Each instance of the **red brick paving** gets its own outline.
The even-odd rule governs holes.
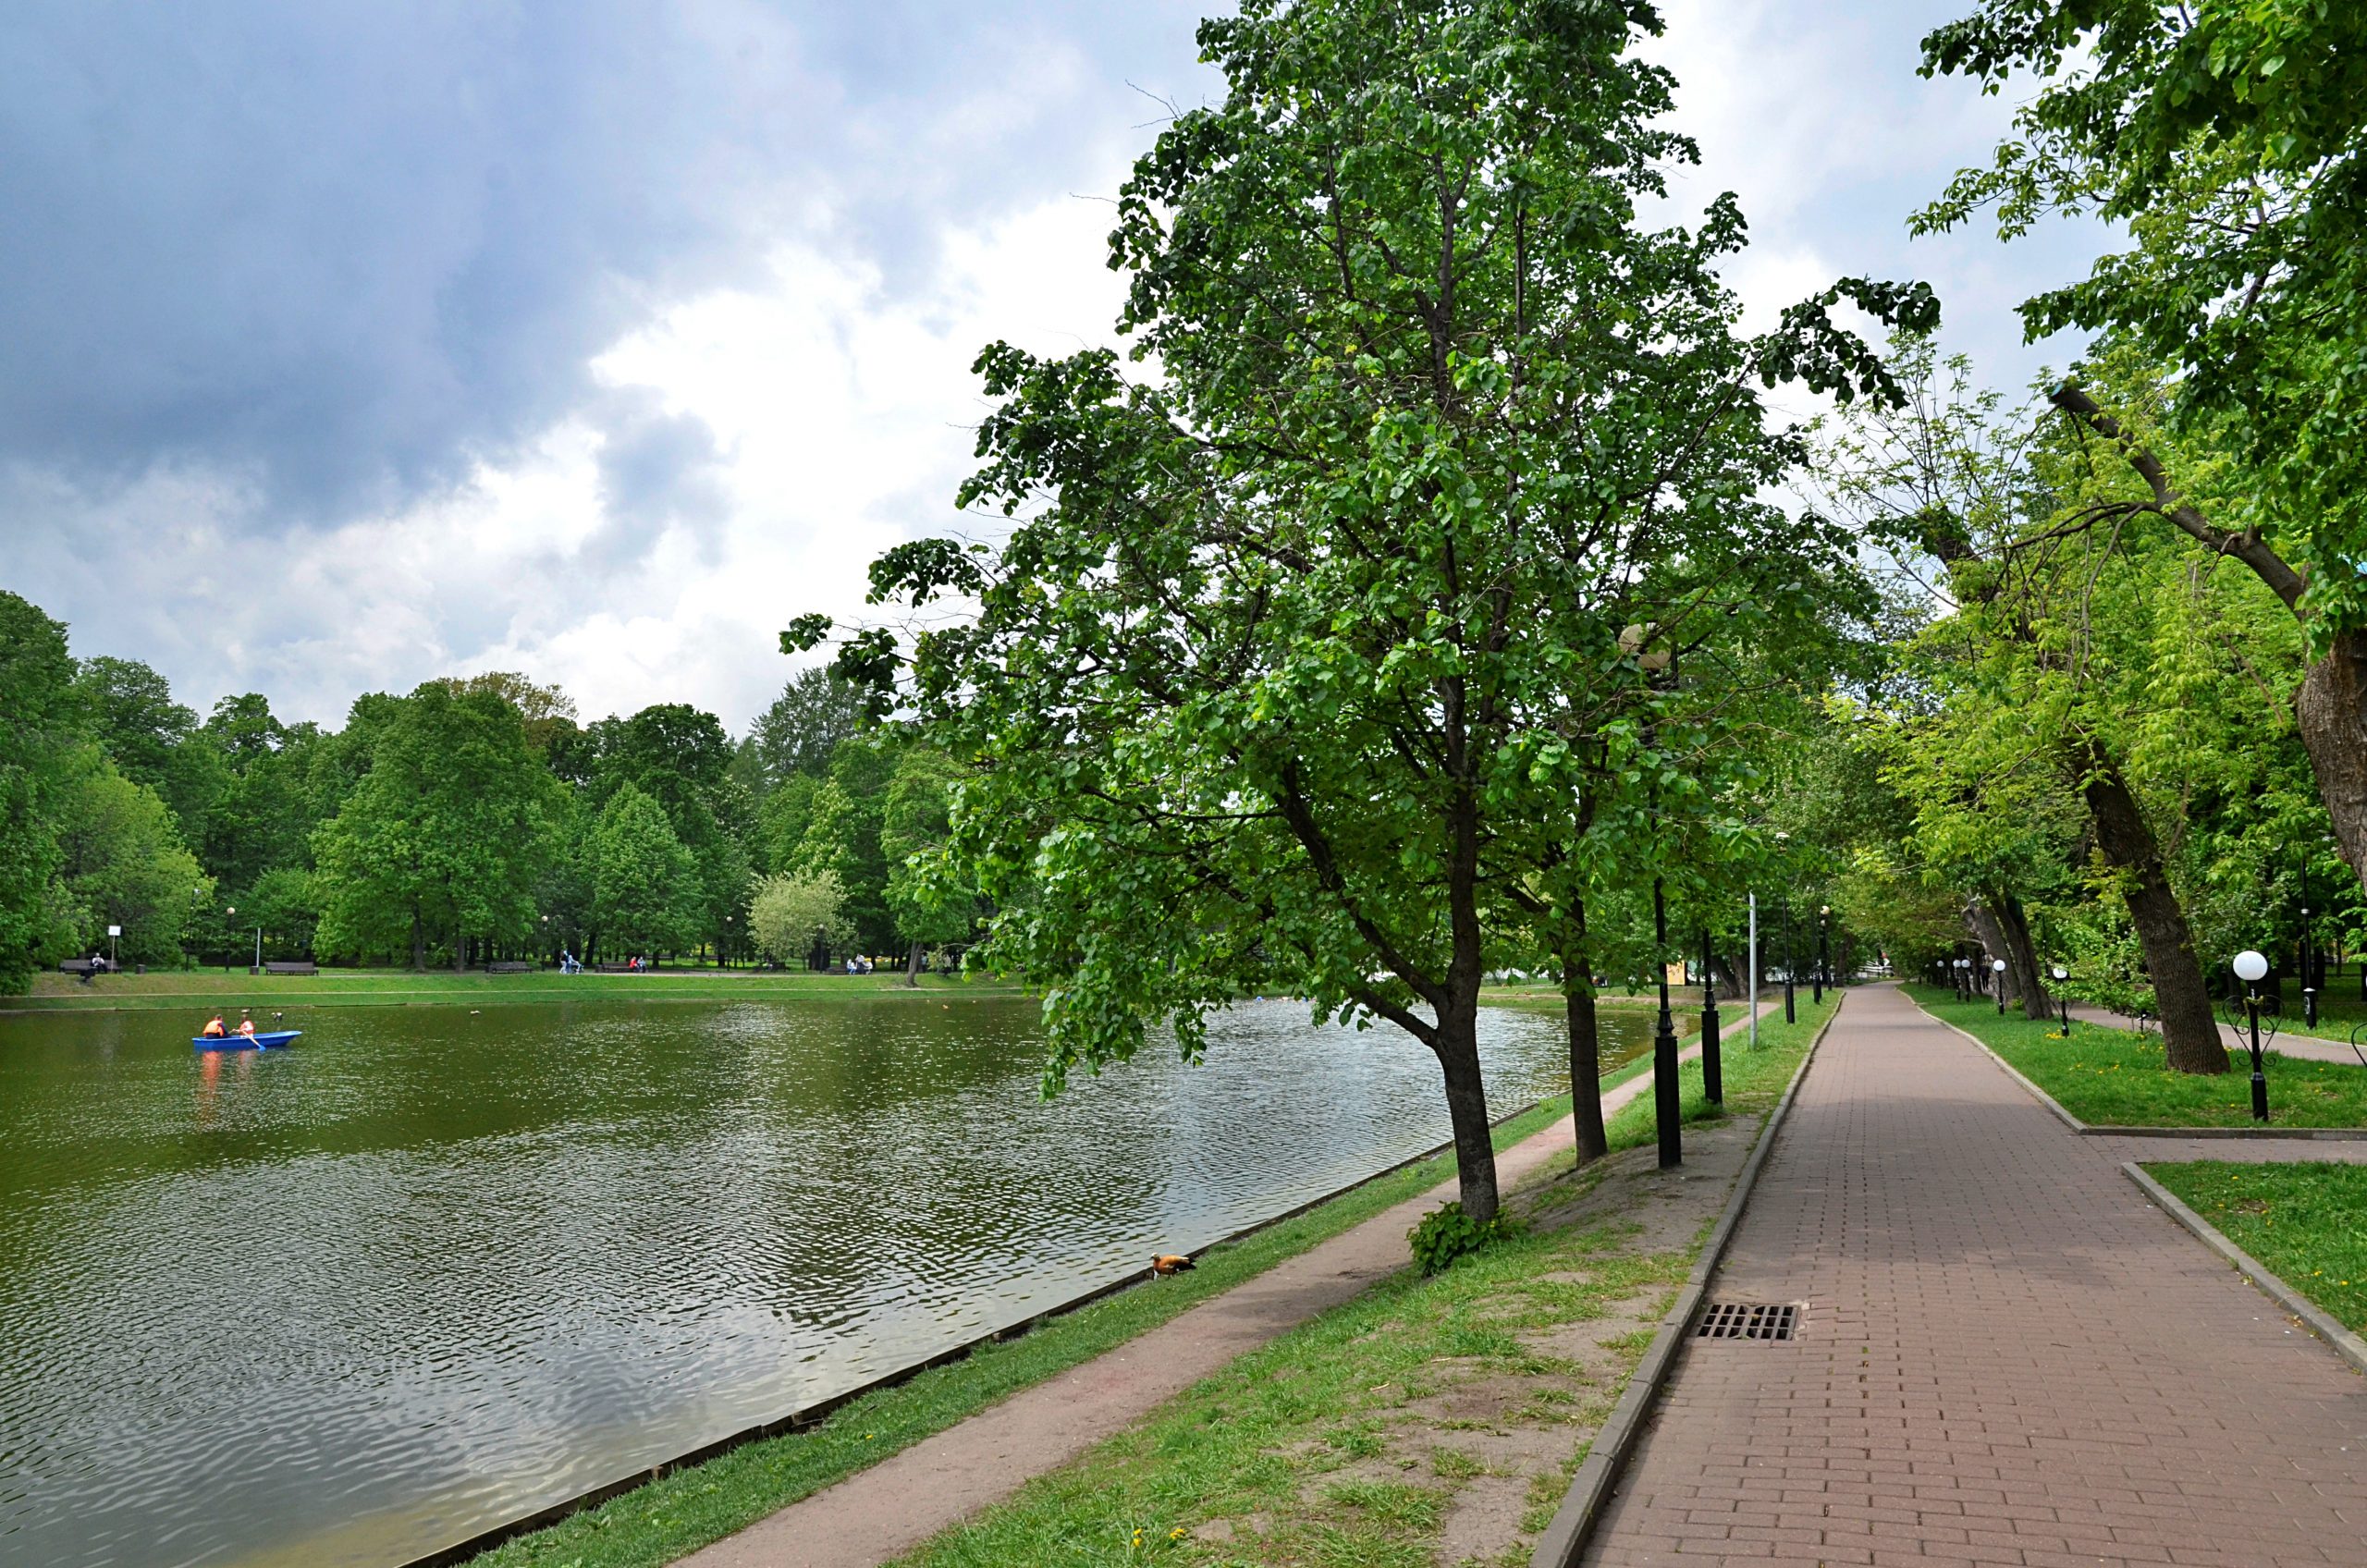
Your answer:
[[[1600,1565],[1751,1563],[2217,1564],[2229,1568],[2367,1564],[2367,1383],[2145,1200],[2116,1167],[2127,1158],[2361,1158],[2361,1145],[2079,1138],[1965,1040],[1884,986],[1851,992],[1800,1090],[1712,1289],[1713,1299],[1808,1303],[1802,1337],[1794,1343],[1689,1345],[1585,1561]]]

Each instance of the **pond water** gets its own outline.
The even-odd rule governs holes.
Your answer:
[[[1446,1120],[1429,1055],[1398,1031],[1313,1027],[1298,1004],[1252,1003],[1225,1014],[1199,1069],[1158,1051],[1043,1103],[1033,1003],[932,996],[839,1001],[290,1010],[305,1036],[286,1053],[200,1056],[177,1013],[21,1015],[0,1019],[0,1563],[60,1568],[202,1564],[386,1568],[864,1382],[1142,1268],[1154,1250],[1190,1250],[1443,1142]],[[1482,1018],[1492,1102],[1502,1113],[1566,1084],[1558,1018],[1490,1010]],[[1605,1010],[1607,1060],[1645,1046],[1638,1018]]]

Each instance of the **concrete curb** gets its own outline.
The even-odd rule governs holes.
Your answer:
[[[1822,1041],[1840,1014],[1839,1005],[1815,1035],[1780,1100],[1769,1117],[1699,1256],[1610,1417],[1596,1436],[1562,1503],[1533,1551],[1530,1568],[1573,1568],[1588,1541],[1629,1456],[1641,1435],[1646,1415],[1671,1372],[1687,1329],[1698,1312],[1779,1131]]]
[[[1020,1338],[1048,1323],[1121,1292],[1149,1284],[1146,1269],[1131,1273],[796,1410],[709,1441],[691,1451],[404,1562],[399,1568],[454,1568],[512,1538],[546,1526],[682,1470],[692,1468],[747,1444],[813,1427],[862,1397],[907,1383],[925,1372],[965,1359],[982,1350]],[[1195,1256],[1235,1243],[1453,1150],[1452,1139],[1334,1190],[1200,1244]],[[1490,1121],[1491,1130],[1502,1128],[1548,1103],[1540,1098]]]
[[[2240,1248],[2133,1161],[2121,1164],[2121,1169],[2155,1206],[2164,1210],[2242,1274],[2245,1279],[2304,1325],[2359,1372],[2367,1373],[2367,1342]]]
[[[2082,1136],[2190,1139],[2367,1141],[2367,1128],[2286,1127],[2201,1127],[2099,1125],[2082,1121],[1985,1043],[1958,1025],[1932,1012],[1911,995],[1907,998],[1928,1017],[1968,1041],[2051,1112],[2070,1131]]]

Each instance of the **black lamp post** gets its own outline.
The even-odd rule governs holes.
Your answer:
[[[1720,1054],[1720,1016],[1716,1002],[1714,963],[1709,933],[1705,927],[1702,932],[1703,974],[1703,1003],[1701,1020],[1701,1047],[1705,1100],[1712,1105],[1723,1102],[1722,1068]]]
[[[1993,976],[1997,1012],[2002,1017],[2005,1011],[2005,973],[2007,966],[2003,959],[1993,960],[1990,966]]]
[[[2232,968],[2247,986],[2246,1010],[2250,1029],[2250,1047],[2252,1065],[2251,1086],[2251,1108],[2253,1120],[2263,1122],[2270,1120],[2259,1020],[2260,1001],[2256,983],[2266,976],[2268,966],[2265,957],[2256,950],[2247,949],[2236,955]]]
[[[1792,909],[1787,900],[1785,904],[1785,948],[1784,992],[1785,1023],[1797,1023],[1795,994],[1796,952],[1796,929]],[[2367,974],[2367,964],[2362,964],[2362,974]]]
[[[1678,1044],[1671,1008],[1666,960],[1667,928],[1662,881],[1656,876],[1653,888],[1657,942],[1655,957],[1659,969],[1659,1011],[1654,1044],[1654,1098],[1657,1127],[1659,1165],[1665,1169],[1681,1164],[1681,1146]]]
[[[1824,988],[1831,985],[1829,946],[1829,906],[1820,906],[1818,932],[1818,965],[1812,978],[1812,1001],[1821,1003]]]
[[[2061,986],[2068,979],[2067,970],[2059,964],[2051,968],[2051,976],[2056,984],[2056,998],[2059,1009],[2063,1037],[2067,1039],[2069,1035],[2068,999]]]

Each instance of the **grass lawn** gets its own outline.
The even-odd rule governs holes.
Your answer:
[[[1201,1256],[1196,1269],[1147,1289],[1125,1292],[1057,1318],[1026,1335],[859,1399],[807,1431],[751,1443],[504,1545],[475,1560],[476,1568],[656,1568],[819,1489],[1005,1398],[1133,1339],[1198,1303],[1453,1177],[1452,1157],[1441,1157],[1377,1179],[1316,1208]],[[1772,1104],[1823,1014],[1806,1011],[1797,1026],[1761,1024],[1761,1051],[1731,1050],[1726,1069],[1730,1108]],[[1514,1118],[1496,1131],[1496,1147],[1506,1148],[1569,1114],[1563,1096]],[[1653,1126],[1649,1102],[1612,1124],[1622,1148],[1652,1141]],[[1698,1068],[1689,1078],[1688,1121],[1718,1114],[1700,1102]],[[1648,1068],[1649,1058],[1605,1078],[1604,1088]],[[1565,1171],[1572,1162],[1565,1154],[1549,1168]]]
[[[2264,1164],[2200,1161],[2143,1165],[2144,1170],[2253,1257],[2354,1331],[2367,1331],[2367,1166],[2322,1162]]]
[[[1198,1303],[1453,1177],[1452,1157],[1440,1157],[1376,1179],[1316,1208],[1200,1256],[1196,1271],[1102,1300],[1045,1324],[1032,1332],[859,1399],[807,1431],[755,1441],[496,1549],[473,1561],[486,1568],[655,1568],[859,1470],[1014,1393],[1124,1342]],[[1568,1114],[1568,1099],[1561,1096],[1514,1119],[1497,1130],[1496,1145],[1505,1148]]]
[[[1597,1425],[1607,1416],[1694,1259],[1723,1194],[1677,1237],[1644,1235],[1637,1198],[1574,1205],[1604,1179],[1631,1182],[1650,1165],[1614,1158],[1570,1179],[1566,1154],[1547,1164],[1507,1206],[1532,1214],[1533,1229],[1430,1280],[1405,1272],[1251,1354],[1179,1396],[1137,1427],[901,1561],[916,1568],[1123,1562],[1158,1557],[1216,1568],[1251,1562],[1409,1568],[1439,1559],[1453,1513],[1474,1484],[1496,1488],[1495,1502],[1522,1510],[1521,1530],[1540,1530],[1556,1508],[1586,1445],[1549,1474],[1527,1473],[1513,1457],[1562,1425]],[[1687,1069],[1686,1121],[1703,1122],[1770,1110],[1833,1003],[1791,1024],[1761,1025],[1761,1049],[1728,1055],[1724,1110],[1701,1101],[1698,1069]],[[1612,1121],[1614,1152],[1654,1141],[1653,1107],[1646,1095]],[[1548,1205],[1579,1218],[1560,1229],[1533,1218]]]
[[[1025,994],[1020,987],[981,979],[923,976],[918,992],[904,986],[901,972],[857,975],[794,972],[661,970],[643,974],[559,974],[554,971],[502,975],[387,970],[325,970],[316,976],[251,976],[241,967],[226,974],[218,969],[100,976],[89,986],[63,974],[36,975],[30,996],[0,998],[0,1010],[37,1011],[186,1009],[192,1006],[381,1006],[573,1001],[593,998],[674,1001],[872,998],[932,993],[1008,997]]]
[[[2083,1121],[2099,1126],[2239,1127],[2250,1126],[2249,1056],[2231,1052],[2231,1072],[2216,1076],[2169,1072],[2158,1036],[2076,1022],[2067,1039],[2048,1038],[2054,1026],[2010,1013],[2001,1017],[1989,998],[1959,1004],[1950,989],[1910,984],[1907,992],[1929,1011],[1976,1036]],[[2309,1127],[2367,1127],[2367,1071],[2357,1066],[2287,1058],[2269,1052],[2264,1062],[2273,1125]]]

